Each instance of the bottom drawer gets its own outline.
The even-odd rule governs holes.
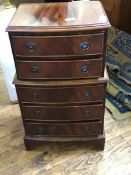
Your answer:
[[[47,136],[80,136],[93,135],[97,135],[101,134],[102,130],[102,122],[89,122],[87,123],[43,123],[45,124],[37,123],[25,123],[25,124],[26,135],[30,135]]]

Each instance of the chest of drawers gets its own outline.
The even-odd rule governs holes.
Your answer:
[[[81,2],[48,3],[44,4],[44,3],[39,4],[35,3],[31,4],[21,4],[17,10],[13,18],[7,28],[10,40],[16,68],[16,75],[14,79],[14,83],[16,87],[19,102],[25,131],[25,136],[24,138],[26,149],[29,150],[35,146],[42,144],[46,141],[87,141],[97,148],[103,149],[105,140],[103,127],[104,123],[105,93],[106,95],[106,80],[104,77],[104,59],[107,31],[110,25],[102,6],[100,2],[96,1],[79,1]]]

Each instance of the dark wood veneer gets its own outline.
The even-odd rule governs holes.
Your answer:
[[[103,134],[95,136],[74,136],[76,137],[72,136],[68,136],[64,137],[56,136],[58,137],[54,136],[26,136],[24,138],[24,142],[27,150],[32,150],[32,149],[42,145],[46,142],[62,142],[64,145],[64,142],[75,142],[73,141],[82,142],[87,142],[86,145],[88,142],[88,146],[89,146],[98,150],[102,150],[104,149],[105,141],[105,135],[103,132]]]
[[[85,60],[79,60],[57,61],[26,61],[16,61],[17,73],[19,74],[17,75],[19,79],[42,79],[70,79],[89,78],[93,78],[100,77],[102,73],[102,68],[103,60],[101,59],[90,59]],[[24,70],[23,68],[24,66]],[[95,66],[95,70],[94,68]]]
[[[95,102],[101,102],[104,100],[105,94],[105,87],[102,85],[93,86],[89,85],[91,86],[86,85],[88,86],[74,87],[75,88],[71,87],[58,88],[60,87],[54,88],[45,88],[33,87],[27,88],[29,87],[18,87],[16,86],[19,97],[20,102],[25,103],[40,103],[38,102],[45,103],[76,103]]]
[[[48,37],[44,36],[38,37],[40,36],[16,36],[12,37],[12,41],[14,50],[16,56],[54,56],[52,57],[59,55],[63,56],[64,55],[82,55],[95,54],[99,54],[103,52],[103,48],[104,34],[100,34],[91,34],[85,35],[59,36],[54,36]],[[88,42],[89,47],[86,49],[82,49],[80,45],[84,42]],[[29,46],[33,47],[32,48],[31,50]]]
[[[110,26],[110,24],[103,7],[101,3],[96,1],[87,2],[83,1],[78,1],[80,2],[73,2],[65,3],[67,2],[59,3],[39,3],[21,4],[17,10],[17,11],[7,28],[6,31],[11,32],[35,32],[33,33],[38,32],[36,33],[43,32],[51,32],[49,33],[56,32],[62,32],[71,31],[75,32],[75,31],[79,32],[86,31],[92,31],[98,29],[103,30],[107,30]],[[25,15],[25,11],[28,12],[28,15]]]
[[[14,79],[21,111],[25,132],[24,142],[27,150],[30,150],[34,146],[42,144],[46,141],[87,141],[99,149],[104,149],[105,138],[104,133],[104,116],[106,89],[106,79],[102,77],[104,75],[106,40],[107,31],[110,25],[101,3],[98,1],[78,1],[80,2],[48,3],[39,4],[35,3],[31,4],[21,4],[18,8],[16,13],[5,31],[8,31],[16,68],[17,75]],[[27,11],[26,15],[23,13]]]
[[[27,105],[22,105],[21,108],[23,116],[23,118],[27,121],[31,120],[32,121],[39,122],[37,121],[46,122],[70,122],[83,121],[88,120],[86,121],[97,120],[101,120],[103,116],[104,112],[104,105],[102,104],[97,104],[99,105],[94,105],[70,106],[59,106],[61,105],[53,106],[45,106],[39,105],[35,106]]]
[[[87,136],[100,135],[102,131],[101,132],[101,128],[102,122],[101,122],[79,123],[46,123],[43,124],[39,123],[27,123],[27,122],[25,123],[26,133],[27,135],[32,136],[32,135],[35,136]]]

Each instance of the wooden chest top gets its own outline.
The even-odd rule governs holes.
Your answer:
[[[110,24],[103,8],[100,1],[76,1],[74,2],[50,3],[37,3],[21,4],[18,8],[13,18],[7,28],[8,33],[9,32],[53,32],[58,31],[56,32],[76,31],[89,30],[102,29],[106,29],[110,27]]]

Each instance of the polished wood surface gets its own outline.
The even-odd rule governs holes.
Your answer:
[[[106,90],[106,79],[102,78],[104,71],[104,59],[107,30],[110,25],[100,2],[82,1],[77,2],[61,3],[24,4],[20,5],[7,29],[11,43],[12,50],[16,67],[17,75],[14,80],[16,88],[25,130],[25,138],[24,138],[26,149],[30,150],[31,147],[47,140],[60,141],[65,141],[65,135],[70,142],[72,137],[74,141],[89,141],[100,149],[104,149],[105,138],[104,135],[104,109]],[[90,118],[83,118],[83,115]]]
[[[81,137],[77,137],[78,143],[73,140],[77,138],[73,138],[72,136],[68,142],[69,138],[65,136],[65,142],[55,142],[58,138],[44,138],[43,142],[38,140],[42,139],[37,137],[37,143],[42,146],[32,147],[33,151],[26,151],[25,146],[23,140],[24,131],[23,124],[21,117],[20,109],[18,104],[11,104],[7,92],[3,76],[0,69],[0,174],[5,175],[57,175],[86,175],[90,174],[97,175],[115,175],[116,173],[119,175],[123,174],[126,175],[130,175],[131,159],[131,117],[127,119],[120,121],[114,120],[111,115],[107,110],[105,113],[105,132],[106,138],[105,147],[104,151],[99,151],[96,149],[93,149],[93,144],[97,149],[99,144],[100,136],[91,140],[91,145],[89,145],[89,138],[83,137],[84,142],[80,141],[83,139]],[[36,146],[36,142],[30,138],[28,138],[30,145],[28,144],[31,148],[31,145]],[[93,140],[98,140],[97,144]],[[47,142],[51,139],[51,142]]]
[[[87,122],[81,123],[48,123],[43,123],[45,124],[37,123],[26,123],[25,121],[25,131],[27,136],[60,136],[93,136],[100,135],[102,131],[102,122],[95,122],[85,123]]]
[[[131,34],[131,28],[130,21],[131,11],[130,9],[131,5],[131,1],[129,0],[101,0],[101,1],[108,16],[111,24],[115,27],[124,31]]]
[[[12,39],[12,43],[13,43],[12,47],[14,48],[14,52],[15,56],[25,57],[32,56],[44,56],[42,57],[51,56],[62,56],[81,55],[89,55],[102,54],[103,52],[103,48],[104,34],[102,33],[98,34],[78,35],[67,36],[69,35],[61,36],[47,36],[49,37],[43,36],[13,36]],[[82,48],[82,45],[86,42],[88,46],[87,47],[86,49]]]
[[[110,21],[113,26],[118,27],[119,27],[120,21],[121,15],[122,17],[121,10],[122,4],[122,0],[101,0],[102,3],[105,9]]]
[[[65,87],[66,86],[71,87],[78,86],[82,86],[86,84],[91,84],[95,86],[96,85],[100,83],[101,84],[105,84],[108,79],[108,73],[107,75],[106,70],[105,68],[104,77],[95,78],[89,79],[83,79],[69,80],[71,81],[67,80],[49,80],[51,81],[45,80],[43,81],[39,80],[35,81],[31,80],[22,80],[22,81],[18,79],[17,75],[15,75],[13,82],[15,84],[19,87],[22,85],[22,86],[24,85],[28,87],[35,86],[41,86],[46,88],[47,87],[59,87],[57,86],[61,87]]]
[[[31,121],[48,122],[48,121],[53,122],[63,122],[82,121],[97,120],[101,120],[103,116],[104,112],[104,105],[102,104],[98,104],[96,105],[90,105],[72,106],[62,106],[58,105],[50,106],[45,106],[39,105],[35,106],[27,105],[22,105],[21,107],[22,115],[24,119],[24,120],[29,121],[29,120]]]
[[[109,27],[110,25],[103,8],[100,2],[96,2],[92,1],[93,2],[83,1],[75,1],[77,2],[72,2],[52,3],[48,3],[24,4],[19,6],[17,11],[14,17],[11,22],[7,28],[7,31],[25,31],[23,32],[39,31],[48,32],[61,30],[59,31],[83,30],[95,29],[105,29]]]
[[[66,86],[62,88],[58,87],[52,88],[45,88],[36,86],[32,87],[20,86],[22,87],[17,87],[17,84],[16,87],[18,96],[21,103],[43,103],[77,103],[96,102],[101,102],[104,100],[105,96],[105,89],[106,83],[104,84],[99,84],[94,86],[90,85],[92,84],[79,87],[80,86],[70,87]]]
[[[42,143],[51,142],[49,141],[53,142],[57,142],[56,141],[60,142],[62,141],[63,143],[76,141],[80,143],[84,141],[85,142],[88,144],[88,148],[90,146],[93,150],[94,148],[99,151],[100,151],[104,149],[105,141],[105,135],[104,133],[100,135],[96,135],[90,136],[89,134],[87,138],[87,134],[86,136],[65,136],[67,137],[59,136],[45,136],[47,137],[41,136],[43,137],[39,136],[40,137],[36,136],[25,136],[24,138],[24,142],[27,150],[29,150],[29,151],[33,149],[34,147],[35,149],[38,145],[40,146],[44,144]]]
[[[102,74],[102,64],[103,60],[101,59],[89,59],[85,60],[85,59],[83,60],[78,60],[60,61],[20,61],[16,61],[17,73],[18,78],[21,79],[37,79],[35,80],[44,79],[69,79],[88,78],[93,78],[100,77]],[[23,68],[24,66],[24,70]]]

